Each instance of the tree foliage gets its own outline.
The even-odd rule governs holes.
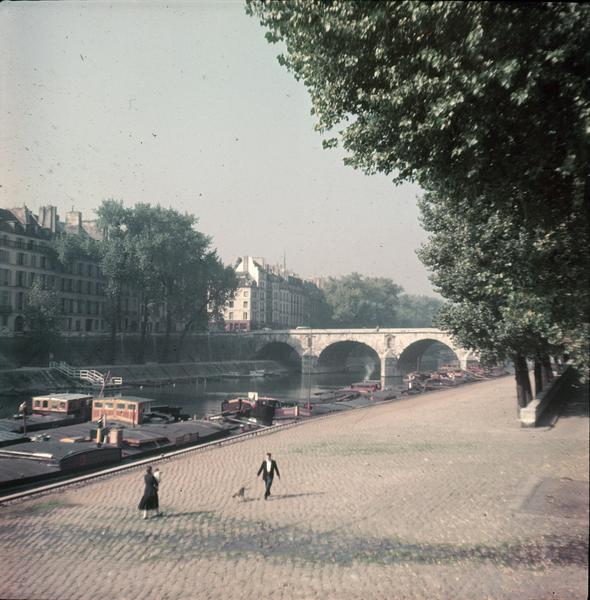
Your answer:
[[[437,314],[443,305],[443,301],[437,298],[424,295],[402,294],[399,298],[399,305],[397,309],[396,327],[407,327],[411,328],[426,327],[434,327]]]
[[[197,219],[192,215],[180,213],[176,210],[142,203],[126,209],[121,202],[107,200],[98,208],[99,224],[104,235],[100,245],[101,265],[106,281],[105,290],[111,301],[112,333],[117,329],[121,314],[121,300],[125,291],[133,290],[139,299],[141,319],[140,330],[143,339],[148,335],[147,325],[150,318],[163,320],[165,333],[169,335],[176,330],[176,324],[181,323],[184,333],[191,329],[206,327],[209,319],[220,314],[221,308],[235,291],[237,283],[233,269],[224,266],[211,245],[211,239],[196,229]]]
[[[329,278],[323,289],[326,299],[332,310],[332,324],[338,327],[351,327],[355,328],[368,327],[395,327],[399,302],[398,296],[402,292],[402,288],[389,279],[365,277],[357,273],[352,273],[339,278]]]
[[[429,191],[422,203],[424,225],[431,237],[421,254],[443,296],[451,301],[438,320],[465,345],[497,358],[511,356],[526,371],[524,357],[557,350],[572,352],[582,364],[588,357],[584,351],[590,310],[588,197],[589,191],[588,147],[590,126],[590,11],[587,5],[570,3],[490,2],[312,2],[296,0],[287,3],[247,0],[248,11],[259,17],[270,42],[284,42],[285,51],[279,58],[309,90],[320,133],[335,135],[325,146],[341,143],[348,152],[346,163],[369,172],[389,173],[396,182],[413,180]]]
[[[23,314],[25,323],[26,353],[29,359],[37,359],[46,363],[47,356],[55,347],[59,337],[60,321],[60,315],[57,292],[51,290],[47,290],[43,288],[39,279],[36,279],[26,293]]]

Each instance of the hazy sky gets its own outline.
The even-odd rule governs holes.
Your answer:
[[[198,215],[200,229],[211,236],[225,262],[233,262],[238,255],[252,254],[280,263],[285,250],[289,268],[305,276],[340,275],[354,271],[392,278],[410,293],[432,293],[425,269],[414,254],[425,235],[419,224],[415,200],[420,191],[416,186],[394,187],[386,176],[367,176],[343,165],[341,150],[322,150],[320,136],[314,131],[307,91],[275,60],[280,48],[267,43],[257,20],[246,16],[243,2],[119,2],[89,2],[3,3],[0,7],[0,141],[3,153],[0,170],[0,207],[26,205],[35,211],[42,204],[58,205],[62,216],[73,206],[89,218],[103,199],[113,197],[131,205],[137,202],[158,203]]]

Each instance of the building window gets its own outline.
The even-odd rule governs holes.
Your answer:
[[[248,297],[249,295],[249,293],[246,289],[244,292],[244,297]]]
[[[243,308],[248,308],[248,303],[249,302],[245,301],[243,303]]]
[[[30,266],[36,268],[37,266],[37,256],[35,255],[30,255]]]
[[[10,286],[11,282],[11,274],[10,270],[6,269],[0,269],[0,285]]]
[[[243,320],[248,320],[248,314],[249,313],[245,312],[243,314]]]
[[[26,264],[25,255],[24,253],[18,253],[17,256],[17,264],[23,266]]]
[[[17,281],[16,285],[20,287],[25,287],[26,285],[26,272],[21,271],[17,271]]]
[[[229,314],[229,320],[233,320],[234,316],[234,314],[235,313],[231,312]]]
[[[40,259],[40,268],[45,269],[47,268],[47,259],[45,256],[41,256]]]
[[[0,262],[5,263],[9,263],[10,261],[10,252],[6,250],[0,250]]]

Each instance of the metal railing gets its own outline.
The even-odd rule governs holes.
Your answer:
[[[84,381],[87,381],[96,385],[122,385],[123,381],[122,377],[114,377],[100,373],[100,372],[93,369],[78,369],[69,365],[63,361],[58,362],[50,362],[49,366],[70,377]]]

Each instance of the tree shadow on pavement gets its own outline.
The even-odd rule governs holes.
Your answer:
[[[588,382],[576,381],[567,386],[563,393],[561,398],[554,401],[541,416],[537,424],[538,427],[554,427],[559,420],[571,417],[584,417],[588,418],[590,416],[589,393]]]

